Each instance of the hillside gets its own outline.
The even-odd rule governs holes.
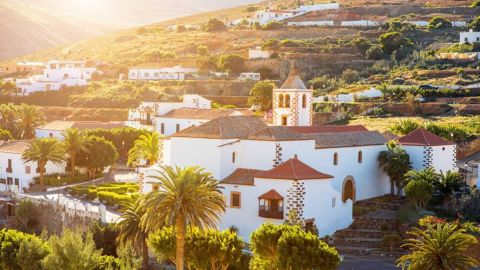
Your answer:
[[[233,0],[227,1],[203,0],[199,1],[191,0],[182,0],[178,1],[168,0],[142,0],[138,1],[120,0],[90,0],[74,1],[52,0],[5,0],[0,2],[0,37],[2,41],[0,45],[0,59],[4,59],[33,52],[54,46],[61,45],[88,38],[101,35],[136,26],[197,13],[254,2],[258,0]]]

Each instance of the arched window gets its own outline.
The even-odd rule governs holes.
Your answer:
[[[307,98],[305,94],[303,94],[302,99],[302,108],[306,108],[307,106]]]
[[[290,95],[286,94],[285,97],[285,106],[286,108],[290,108]]]
[[[283,94],[279,94],[278,99],[279,99],[278,102],[278,107],[280,108],[284,107],[284,98]]]
[[[234,151],[232,154],[232,163],[235,163],[236,159],[236,154]]]
[[[363,161],[363,155],[362,151],[359,151],[358,154],[358,163],[362,163]]]
[[[355,180],[351,177],[350,176],[346,178],[343,183],[342,196],[342,201],[345,203],[349,198],[354,204],[356,197],[356,193]]]
[[[333,160],[333,165],[336,165],[334,166],[338,165],[338,153],[334,153]]]

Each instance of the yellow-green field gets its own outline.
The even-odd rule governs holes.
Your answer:
[[[370,130],[376,130],[382,132],[387,131],[396,123],[402,120],[406,119],[410,119],[415,120],[421,123],[425,123],[430,121],[440,125],[453,125],[459,127],[465,128],[465,130],[473,134],[480,134],[480,116],[454,116],[452,117],[433,117],[429,118],[415,117],[391,117],[383,118],[361,117],[356,117],[349,121],[349,125],[363,125]]]

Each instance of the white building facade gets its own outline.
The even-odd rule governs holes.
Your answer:
[[[354,201],[379,196],[388,192],[388,178],[378,166],[377,159],[379,152],[386,149],[384,136],[377,132],[352,130],[348,127],[335,133],[310,127],[295,129],[295,127],[270,127],[254,116],[229,116],[215,119],[196,127],[191,127],[176,133],[164,141],[163,164],[182,167],[189,166],[200,166],[220,180],[225,188],[224,193],[228,204],[232,192],[240,192],[239,196],[244,205],[240,207],[229,207],[220,225],[221,229],[233,225],[240,229],[240,233],[246,240],[254,227],[265,222],[271,222],[272,217],[259,215],[259,196],[273,189],[284,198],[290,197],[289,190],[294,186],[301,185],[305,190],[309,189],[305,198],[305,208],[301,208],[305,220],[315,222],[322,235],[331,234],[336,230],[348,226],[351,221],[351,206]],[[309,178],[275,178],[270,171],[284,167],[284,163],[293,160],[301,165],[298,174],[304,173],[306,166],[313,176]],[[234,178],[239,170],[255,170],[253,177],[255,186],[240,183],[247,180],[240,177],[239,183],[232,183],[229,179]],[[288,213],[288,200],[285,198],[283,215],[273,219],[277,223],[283,222]],[[145,184],[142,191],[148,192],[154,189],[155,183]],[[321,199],[315,199],[316,194],[323,194]],[[325,178],[317,176],[319,174],[330,175]]]
[[[188,94],[183,96],[181,101],[173,102],[143,102],[136,108],[129,110],[128,117],[127,125],[136,128],[143,128],[152,129],[154,121],[154,117],[164,115],[173,110],[180,109],[188,108],[205,109],[211,109],[212,103],[211,101],[199,95],[193,94]]]
[[[39,91],[54,91],[58,90],[63,86],[81,86],[86,85],[89,80],[91,79],[93,74],[96,70],[96,68],[90,68],[85,66],[85,61],[61,61],[53,60],[46,63],[42,75],[34,75],[28,78],[16,79],[16,86],[19,94],[26,95]]]
[[[457,162],[456,155],[456,144],[429,132],[423,128],[419,128],[412,132],[398,139],[398,140],[402,147],[409,155],[411,164],[413,169],[418,170],[429,168],[433,168],[438,172],[457,171],[458,169],[456,163]]]
[[[185,68],[178,66],[173,67],[169,68],[144,67],[140,67],[134,68],[129,69],[128,78],[130,80],[184,80],[189,78],[193,78],[197,73],[199,69],[193,68]]]
[[[24,162],[22,159],[22,155],[25,150],[28,149],[30,141],[0,141],[0,192],[22,193],[29,188],[30,184],[34,182],[34,178],[39,177],[39,172],[37,168],[37,162]],[[50,162],[48,162],[45,168],[45,174],[61,173],[65,173],[65,165],[58,166]]]
[[[254,49],[249,49],[248,51],[249,59],[269,59],[273,53],[272,51],[266,50],[261,50],[263,49],[259,46],[258,46]]]
[[[276,89],[273,89],[273,124],[279,126],[308,126],[312,125],[312,106],[313,90],[306,87],[300,78],[297,70],[293,68],[289,76],[280,88]]]
[[[459,43],[467,43],[480,42],[480,32],[474,32],[473,29],[471,29],[467,32],[460,32],[460,36]]]

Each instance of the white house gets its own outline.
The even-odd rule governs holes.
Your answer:
[[[30,184],[34,182],[34,178],[39,176],[36,162],[24,162],[22,159],[22,155],[25,150],[28,149],[30,141],[0,141],[0,191],[4,192],[23,193],[24,189],[28,188]],[[45,174],[60,173],[65,172],[65,166],[58,166],[48,162],[45,168]]]
[[[339,3],[319,3],[321,4],[307,5],[302,5],[296,9],[296,11],[303,12],[308,12],[324,10],[332,10],[341,8]]]
[[[193,78],[197,73],[199,69],[193,68],[186,68],[179,66],[162,68],[156,67],[137,67],[129,69],[128,78],[130,80],[184,80],[189,78],[189,77]]]
[[[480,42],[480,32],[474,32],[473,29],[471,29],[467,32],[461,32],[459,33],[460,37],[459,43],[467,43]]]
[[[266,50],[261,50],[263,49],[259,46],[258,46],[254,49],[249,49],[248,51],[249,59],[269,59],[273,53],[272,51]]]
[[[264,25],[272,21],[281,21],[285,19],[291,18],[300,14],[300,13],[296,11],[286,10],[278,10],[268,9],[263,11],[259,11],[255,13],[253,21],[257,22],[261,25]]]
[[[91,78],[93,73],[96,71],[96,68],[90,68],[85,66],[85,61],[61,61],[53,60],[46,63],[42,75],[34,75],[28,78],[20,78],[16,80],[16,86],[20,95],[26,95],[38,91],[47,91],[58,90],[63,86],[79,86],[86,85]]]
[[[295,67],[293,67],[287,79],[279,89],[273,89],[273,125],[292,126],[310,126],[312,123],[312,105],[313,89],[308,89],[299,76],[298,71]]]
[[[207,109],[211,109],[212,102],[209,100],[199,95],[193,94],[187,94],[182,96],[182,101],[166,102],[143,102],[136,108],[129,110],[127,125],[132,127],[139,128],[144,128],[151,129],[153,124],[153,118],[156,116],[164,115],[169,112],[176,109],[188,108]]]
[[[398,141],[409,155],[413,169],[418,170],[428,168],[432,168],[439,172],[441,171],[445,172],[450,170],[455,171],[457,170],[456,161],[456,144],[429,132],[423,128],[419,128],[404,136],[399,138]]]
[[[248,73],[244,72],[246,73],[241,73],[239,77],[238,76],[238,80],[243,81],[259,81],[261,78],[261,74],[259,73]]]
[[[35,136],[38,138],[53,138],[62,139],[62,132],[69,128],[75,128],[81,131],[91,129],[105,129],[122,128],[127,126],[122,122],[111,122],[89,121],[71,121],[55,120],[39,127],[35,128]]]
[[[318,230],[324,234],[332,234],[337,230],[349,226],[352,221],[352,199],[343,200],[341,192],[335,189],[332,184],[334,177],[320,172],[307,165],[295,156],[280,165],[269,170],[238,169],[221,181],[226,199],[228,209],[222,219],[221,229],[225,229],[232,225],[237,227],[244,240],[249,239],[249,233],[254,231],[265,222],[279,224],[283,223],[287,213],[292,210],[306,223],[316,224]],[[238,222],[241,220],[248,220],[248,222]]]

